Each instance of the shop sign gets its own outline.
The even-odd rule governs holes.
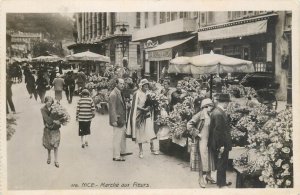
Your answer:
[[[148,54],[148,60],[151,61],[159,61],[168,60],[172,59],[172,49],[162,49],[164,50],[149,51]]]

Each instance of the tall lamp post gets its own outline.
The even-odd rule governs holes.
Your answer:
[[[123,24],[121,29],[119,30],[122,32],[121,45],[121,49],[123,56],[124,57],[126,49],[126,40],[124,39],[124,35],[127,30],[125,26],[125,24]]]
[[[126,41],[124,37],[124,35],[127,30],[125,26],[125,24],[123,24],[120,30],[122,32],[121,43],[121,49],[123,58],[122,63],[123,61],[123,67],[127,67],[127,64],[125,64],[124,59],[126,48]]]

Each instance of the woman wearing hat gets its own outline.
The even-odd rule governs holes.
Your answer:
[[[88,90],[86,89],[84,89],[81,94],[82,95],[78,102],[77,106],[76,119],[78,122],[79,120],[79,136],[81,136],[81,140],[82,148],[84,148],[88,146],[87,135],[90,135],[90,128],[91,122],[95,115],[94,111],[95,111],[94,101],[90,98],[90,94]]]
[[[62,74],[61,76],[58,72],[56,76],[57,77],[53,80],[53,84],[55,92],[55,98],[57,101],[57,103],[60,103],[60,101],[62,98],[62,93],[64,85],[64,79],[62,78]]]
[[[127,133],[126,131],[127,136],[131,137],[133,141],[134,141],[139,144],[139,157],[143,159],[143,151],[142,144],[148,142],[152,139],[156,137],[154,132],[153,121],[150,119],[154,116],[151,116],[150,111],[150,107],[145,107],[145,102],[146,104],[147,97],[146,93],[149,87],[149,83],[147,79],[142,79],[140,82],[139,86],[139,90],[134,94],[127,127]]]
[[[51,111],[51,106],[54,102],[53,98],[49,96],[48,96],[46,97],[45,98],[45,106],[41,108],[41,111],[43,119],[44,124],[43,141],[43,146],[47,149],[48,153],[47,165],[51,163],[51,150],[54,150],[54,159],[55,157],[54,164],[58,169],[59,165],[57,159],[58,153],[58,149],[60,142],[60,123],[58,120],[54,120],[50,117]]]
[[[200,187],[205,188],[204,178],[203,177],[203,173],[206,172],[206,176],[205,178],[207,182],[216,183],[212,178],[211,175],[211,171],[215,171],[215,167],[214,160],[212,152],[208,147],[209,130],[210,118],[209,114],[211,111],[213,107],[213,103],[211,99],[207,98],[202,101],[201,106],[201,110],[195,115],[192,118],[187,124],[187,129],[195,140],[197,144],[197,151],[200,155],[199,168],[199,183]]]

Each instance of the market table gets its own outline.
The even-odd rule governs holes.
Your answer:
[[[245,168],[243,167],[238,166],[234,166],[233,168],[236,173],[236,188],[265,188],[265,183],[262,182],[258,179],[261,174],[260,175],[260,171],[257,171],[253,173],[249,174]]]

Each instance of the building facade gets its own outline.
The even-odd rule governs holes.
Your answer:
[[[140,18],[141,28],[135,31],[132,36],[132,41],[140,42],[141,57],[141,61],[144,68],[145,76],[155,77],[159,81],[162,68],[168,66],[169,60],[177,56],[190,56],[208,53],[212,51],[215,53],[242,59],[253,61],[256,72],[269,72],[273,74],[280,85],[277,91],[277,100],[284,100],[291,99],[291,16],[291,12],[287,11],[223,11],[221,12],[153,12],[141,13],[135,17]]]
[[[277,91],[277,99],[284,100],[291,99],[291,23],[292,13],[288,11],[223,11],[221,12],[136,12],[116,13],[112,12],[106,13],[79,13],[75,14],[76,20],[76,31],[75,36],[76,44],[67,47],[76,53],[88,50],[104,55],[109,56],[113,65],[122,65],[125,57],[128,62],[128,66],[131,70],[141,68],[142,76],[158,81],[163,77],[169,65],[169,61],[177,56],[193,56],[212,52],[246,60],[254,61],[255,71],[260,72],[269,72],[273,74],[280,85]]]
[[[27,58],[31,51],[33,46],[34,42],[39,41],[43,39],[43,37],[42,33],[34,33],[16,32],[9,32],[10,36],[10,42],[9,53],[9,57],[14,57]]]
[[[137,48],[138,48],[136,43],[131,42],[131,37],[132,33],[136,28],[136,22],[135,13],[125,12],[124,13],[120,12],[116,13],[112,12],[107,12],[95,13],[88,12],[84,13],[76,13],[75,15],[76,21],[75,44],[68,46],[68,47],[73,53],[77,53],[82,52],[89,50],[92,52],[110,57],[111,64],[116,65],[122,66],[125,58],[128,63],[128,68],[133,70],[139,68],[137,60]]]
[[[176,56],[192,56],[198,54],[197,37],[197,28],[198,12],[143,12],[135,14],[140,28],[135,31],[132,36],[132,41],[139,43],[140,57],[141,64],[143,68],[144,76],[153,80],[159,81],[164,76],[164,72],[167,70],[170,60]]]

